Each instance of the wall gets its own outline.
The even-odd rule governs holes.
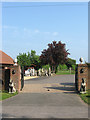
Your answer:
[[[11,67],[10,68],[10,79],[13,80],[13,81],[15,85],[16,90],[20,91],[21,87],[21,73],[20,66],[13,66]],[[15,73],[15,74],[12,73],[14,69]]]
[[[0,85],[0,90],[5,90],[5,69],[0,68],[0,82],[1,80]]]
[[[20,66],[9,66],[5,65],[2,69],[0,66],[0,90],[5,90],[5,83],[7,83],[7,78],[5,76],[6,70],[9,69],[10,70],[10,74],[7,74],[11,77],[9,78],[14,81],[16,90],[19,92],[21,88],[21,74],[20,69],[21,71]],[[15,74],[12,74],[12,71],[15,70]]]
[[[76,71],[75,80],[77,91],[80,91],[82,80],[82,78],[86,78],[86,89],[88,89],[88,85],[90,76],[90,74],[88,74],[88,69],[90,72],[90,67],[86,64],[78,64],[77,67]],[[80,72],[83,67],[84,72],[82,73]]]

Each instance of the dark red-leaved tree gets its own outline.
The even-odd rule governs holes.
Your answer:
[[[54,70],[56,69],[57,71],[57,67],[59,64],[63,64],[66,63],[67,59],[67,57],[70,53],[68,51],[67,49],[66,51],[65,44],[61,43],[61,41],[58,42],[58,43],[55,41],[52,42],[54,43],[48,44],[48,48],[43,50],[41,55],[40,58],[41,62],[44,64],[50,64],[52,68],[53,66]]]

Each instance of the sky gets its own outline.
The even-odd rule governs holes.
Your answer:
[[[25,2],[3,2],[2,7],[2,50],[9,55],[14,59],[20,54],[18,53],[27,53],[28,51],[35,50],[37,55],[41,55],[41,51],[43,51],[43,49],[47,49],[47,47],[48,43],[52,43],[52,41],[61,41],[61,42],[66,44],[66,49],[69,49],[70,54],[71,55],[67,56],[73,59],[76,59],[77,63],[79,62],[79,58],[82,57],[84,58],[84,61],[88,61],[88,2],[80,2],[82,3],[76,2],[63,2],[65,3],[57,2]]]

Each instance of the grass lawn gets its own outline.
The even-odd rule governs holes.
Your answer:
[[[82,100],[86,103],[90,105],[90,90],[89,90],[85,93],[87,94],[79,94]]]
[[[58,75],[64,75],[67,74],[65,75],[70,74],[75,74],[75,71],[71,71],[71,73],[70,73],[69,69],[68,71],[59,71],[55,74]]]
[[[18,94],[18,92],[14,93],[2,92],[0,92],[0,101],[8,98],[14,96]]]

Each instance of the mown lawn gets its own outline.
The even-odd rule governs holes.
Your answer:
[[[70,74],[75,74],[75,71],[71,71],[71,73],[70,73],[69,69],[68,71],[59,71],[55,74],[58,75],[64,75],[67,74],[65,75]]]
[[[0,101],[5,99],[9,98],[18,94],[18,92],[14,93],[2,92],[0,92]]]
[[[90,105],[90,90],[89,90],[85,93],[87,94],[79,94],[82,100],[86,103]]]

